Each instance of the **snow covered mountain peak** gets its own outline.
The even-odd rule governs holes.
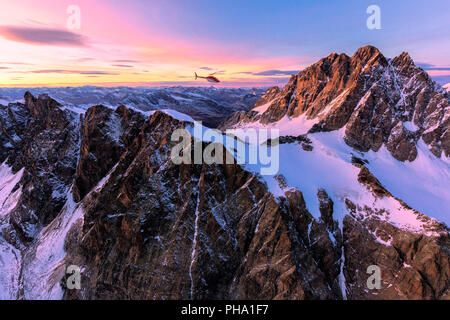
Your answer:
[[[429,77],[427,73],[415,65],[409,54],[405,52],[392,59],[385,58],[378,49],[372,46],[359,48],[352,57],[342,54],[333,53],[293,76],[285,87],[279,93],[273,88],[257,101],[256,108],[247,112],[237,112],[220,126],[223,128],[275,127],[280,129],[282,134],[293,135],[325,131],[332,131],[345,128],[345,142],[361,152],[378,151],[384,144],[394,157],[401,161],[413,161],[417,155],[417,143],[421,138],[436,157],[450,157],[450,120],[449,95]]]

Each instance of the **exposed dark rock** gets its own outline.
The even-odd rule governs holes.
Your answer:
[[[401,161],[412,161],[416,158],[417,154],[416,141],[416,135],[411,133],[405,129],[403,125],[399,122],[392,130],[387,142],[386,145],[387,148],[395,158]]]
[[[422,235],[400,230],[391,224],[379,219],[376,214],[370,212],[369,218],[363,218],[359,215],[367,217],[368,208],[360,208],[348,201],[348,207],[350,211],[350,215],[345,216],[343,232],[344,239],[345,265],[344,271],[346,281],[347,297],[351,299],[448,299],[449,295],[448,279],[450,270],[448,253],[442,248],[447,248],[450,244],[447,231],[443,233],[437,238],[431,238]],[[366,269],[373,264],[381,269],[381,288],[369,290],[366,284],[369,275]],[[353,259],[356,254],[359,260]]]
[[[368,162],[368,161],[364,159],[359,158],[352,154],[351,159],[351,163],[358,167],[361,167],[369,163]]]
[[[76,165],[79,141],[79,126],[78,115],[60,109],[58,102],[45,95],[41,95],[36,99],[28,91],[25,95],[25,105],[19,104],[11,104],[7,107],[0,107],[2,115],[1,123],[2,129],[1,141],[8,141],[10,145],[0,144],[0,153],[2,162],[7,159],[7,163],[12,167],[14,172],[24,167],[22,179],[22,198],[10,216],[10,221],[13,228],[8,236],[12,242],[16,236],[23,242],[31,241],[41,227],[46,225],[54,219],[66,201],[67,193],[73,180]]]

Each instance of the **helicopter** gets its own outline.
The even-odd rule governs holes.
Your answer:
[[[204,77],[205,76],[198,76],[196,72],[194,73],[195,75],[195,80],[198,80],[196,79],[201,78],[207,80],[209,82],[215,83],[219,83],[221,81],[214,76],[215,73],[213,73],[208,76]]]

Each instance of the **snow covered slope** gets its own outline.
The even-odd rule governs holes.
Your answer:
[[[3,229],[7,226],[10,211],[17,205],[17,202],[21,195],[21,187],[19,187],[14,191],[13,191],[19,182],[23,174],[23,168],[14,174],[13,175],[11,168],[7,165],[6,161],[0,165],[0,300],[5,300],[16,299],[18,295],[19,276],[21,267],[20,263],[21,259],[21,252],[3,238],[2,233]]]
[[[351,164],[353,156],[363,159],[363,163],[388,191],[414,209],[450,225],[450,159],[450,110],[448,94],[422,70],[416,66],[408,54],[404,53],[392,59],[385,58],[375,47],[367,46],[358,49],[352,57],[334,53],[312,65],[293,77],[282,90],[272,89],[262,96],[255,108],[245,113],[239,112],[231,116],[221,127],[239,136],[249,129],[264,130],[277,129],[282,137],[291,136],[291,142],[280,144],[280,172],[284,175],[289,186],[299,188],[306,196],[306,202],[310,211],[318,213],[318,201],[316,194],[318,188],[329,189],[336,199],[354,196],[362,199],[360,187],[356,177],[358,170]],[[301,134],[311,140],[312,151],[305,151],[293,142]],[[269,181],[271,186],[277,187],[277,180]],[[375,206],[371,199],[366,201],[368,206]]]
[[[296,143],[280,144],[280,174],[284,174],[288,186],[296,187],[304,193],[308,210],[319,217],[319,203],[316,195],[319,188],[326,189],[336,202],[342,204],[345,198],[352,199],[354,203],[381,208],[386,205],[388,210],[392,208],[387,204],[373,198],[365,187],[358,183],[358,177],[359,169],[352,164],[352,155],[367,161],[365,165],[388,191],[414,209],[449,225],[450,225],[450,215],[448,209],[450,205],[450,162],[446,159],[436,158],[421,141],[417,160],[410,162],[401,162],[392,157],[384,146],[379,152],[358,153],[343,142],[344,131],[340,131],[310,134],[308,138],[312,141],[313,151],[305,151]],[[278,184],[271,178],[265,177],[274,188],[274,193],[279,195],[282,190],[277,190]]]

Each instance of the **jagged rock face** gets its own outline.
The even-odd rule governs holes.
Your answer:
[[[375,47],[366,47],[357,51],[353,57],[349,57],[344,54],[339,55],[334,53],[323,59],[301,72],[296,76],[292,76],[289,82],[282,92],[282,97],[270,106],[262,117],[262,122],[267,123],[279,120],[285,115],[293,118],[305,113],[310,118],[315,118],[336,98],[340,95],[340,100],[336,102],[322,126],[323,130],[333,130],[341,127],[347,122],[348,118],[353,110],[352,103],[355,99],[359,100],[357,96],[363,88],[360,88],[363,80],[362,75],[370,72],[372,68],[379,66],[386,66],[387,61]]]
[[[313,223],[311,215],[307,212],[301,192],[294,192],[280,204],[254,175],[245,171],[238,165],[174,165],[170,159],[170,151],[174,144],[167,139],[173,130],[186,125],[158,112],[146,121],[134,142],[124,153],[103,189],[85,203],[84,225],[74,232],[76,240],[70,238],[66,244],[70,255],[68,259],[84,266],[87,271],[82,291],[66,291],[66,298],[107,298],[160,299],[164,298],[205,299],[272,299],[341,298],[338,282],[340,251],[335,253],[327,231],[339,232],[329,210],[325,222],[316,220],[308,237],[308,224]]]
[[[418,139],[418,135],[416,133],[409,131],[403,126],[401,122],[398,122],[396,126],[392,128],[391,132],[386,143],[387,148],[395,158],[401,161],[413,161],[417,155],[417,151],[415,143]]]
[[[60,109],[58,103],[46,95],[42,95],[37,99],[27,92],[25,96],[25,105],[19,104],[11,104],[7,107],[0,106],[2,131],[0,153],[1,162],[7,160],[7,164],[12,167],[14,172],[24,168],[24,172],[21,180],[22,190],[22,198],[10,216],[11,228],[9,235],[12,241],[17,241],[16,237],[25,242],[32,240],[41,227],[46,225],[52,221],[61,209],[67,198],[67,193],[73,180],[77,159],[79,140],[79,124],[78,115]]]
[[[74,199],[77,201],[81,200],[101,178],[105,176],[107,173],[118,160],[128,145],[132,143],[129,136],[133,137],[143,124],[143,116],[123,106],[120,107],[114,112],[102,105],[91,107],[86,113],[82,125],[82,139],[80,155],[74,187]]]
[[[344,240],[345,264],[344,271],[347,287],[347,297],[353,299],[449,299],[448,284],[449,271],[450,269],[448,255],[442,248],[448,248],[450,242],[448,236],[443,237],[434,242],[422,235],[406,232],[401,232],[393,226],[377,219],[375,214],[371,219],[361,219],[358,215],[358,210],[366,210],[362,208],[355,208],[349,203],[350,214],[345,216],[343,234]],[[380,266],[383,290],[378,290],[374,293],[367,289],[367,273],[365,272],[370,265]],[[384,246],[375,241],[371,232],[389,241],[390,245]],[[358,263],[352,256],[357,255],[361,259]]]
[[[234,113],[221,122],[217,127],[221,130],[225,130],[233,127],[235,124],[246,123],[253,121],[255,116],[257,116],[257,113],[253,111],[249,111],[247,112],[243,111],[239,111]]]
[[[343,219],[343,230],[345,261],[344,273],[347,285],[347,294],[354,299],[374,299],[374,293],[367,290],[367,286],[363,285],[367,275],[364,271],[371,265],[378,265],[383,272],[382,276],[384,289],[376,292],[376,299],[449,299],[448,280],[450,273],[450,259],[444,248],[448,248],[450,244],[448,232],[440,233],[439,237],[432,240],[428,237],[421,234],[401,230],[381,219],[379,213],[367,207],[363,208],[346,199],[346,207],[349,213]],[[368,170],[363,166],[358,177],[359,181],[379,197],[393,197]],[[448,229],[430,220],[423,214],[421,218],[429,223],[429,232]],[[358,255],[362,260],[356,262],[351,256]],[[380,240],[375,241],[374,235],[387,245],[380,245]]]
[[[231,116],[221,128],[229,128],[244,122],[259,122],[263,124],[275,123],[284,117],[295,118],[300,116],[316,120],[309,132],[330,131],[345,127],[345,142],[360,151],[378,151],[384,142],[395,158],[401,161],[411,161],[415,159],[417,142],[421,137],[437,157],[450,155],[449,140],[450,133],[449,100],[448,94],[439,86],[421,69],[416,67],[408,54],[404,53],[391,60],[384,57],[375,47],[367,46],[358,49],[352,57],[342,54],[332,54],[293,76],[283,90],[274,97],[269,107],[261,114],[251,111]]]
[[[401,161],[414,160],[417,153],[416,142],[422,137],[436,156],[440,157],[442,152],[448,157],[450,150],[445,144],[441,145],[440,141],[445,141],[445,131],[449,128],[448,115],[446,121],[445,116],[448,111],[448,98],[445,93],[437,87],[423,70],[417,68],[407,53],[402,53],[401,55],[393,59],[387,69],[380,73],[380,78],[363,98],[359,107],[353,115],[346,127],[346,141],[352,146],[359,147],[363,152],[370,149],[377,151],[384,141],[394,157]],[[411,123],[407,128],[405,123]]]
[[[268,88],[266,92],[256,101],[255,106],[256,107],[263,105],[270,102],[275,98],[276,98],[279,93],[280,93],[280,88],[277,86],[273,86],[275,87]]]
[[[258,112],[250,111],[237,111],[228,117],[219,124],[217,128],[224,130],[231,127],[237,123],[244,123],[253,121],[257,116],[259,120]],[[271,102],[273,100],[280,94],[280,89],[277,85],[266,90],[266,92],[254,103],[254,107],[258,107]]]
[[[103,187],[83,200],[84,223],[75,225],[66,240],[67,262],[83,266],[82,290],[65,290],[65,299],[337,299],[343,299],[343,291],[348,299],[440,299],[448,296],[448,232],[446,227],[435,223],[423,215],[423,219],[430,224],[429,230],[438,234],[437,238],[404,231],[379,218],[380,213],[347,201],[347,213],[340,227],[336,219],[335,205],[324,189],[317,190],[321,216],[317,220],[308,212],[302,193],[298,190],[287,191],[283,197],[275,198],[258,177],[236,165],[174,165],[170,158],[170,151],[175,144],[168,139],[173,129],[189,126],[158,111],[144,122],[141,129],[134,137],[134,142],[124,151]],[[365,167],[361,166],[359,181],[380,198],[392,196]],[[367,289],[367,265],[379,265],[383,272],[383,288],[374,292]],[[377,237],[392,242],[392,247],[380,242]],[[443,268],[444,274],[436,273]]]

